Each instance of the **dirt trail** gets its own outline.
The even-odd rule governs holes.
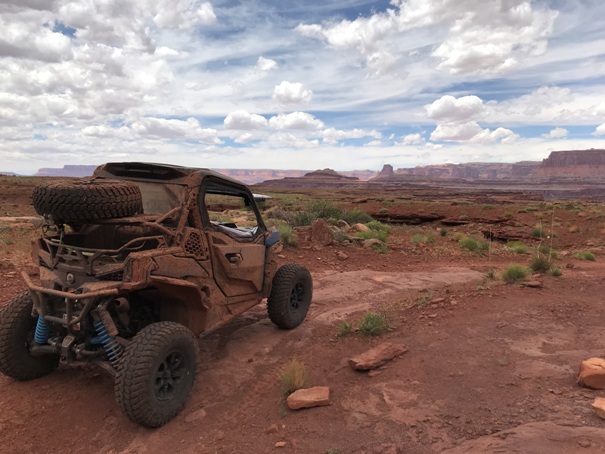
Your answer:
[[[583,264],[559,279],[544,277],[544,289],[505,285],[483,286],[482,273],[463,267],[436,267],[431,271],[406,272],[365,270],[315,273],[315,299],[307,322],[293,331],[279,331],[267,319],[264,307],[257,307],[224,328],[201,339],[201,370],[191,399],[183,413],[161,429],[147,430],[130,423],[119,411],[113,399],[112,378],[89,365],[74,369],[64,368],[35,382],[19,383],[0,376],[1,395],[0,438],[14,453],[47,452],[159,453],[164,452],[204,453],[273,452],[323,453],[334,448],[340,453],[380,453],[481,452],[596,452],[605,451],[605,429],[590,408],[591,399],[604,393],[577,388],[574,378],[580,360],[605,352],[605,304],[600,297],[605,289],[603,264]],[[331,386],[334,405],[297,412],[286,411],[279,392],[279,368],[295,357],[309,366],[312,384]],[[372,377],[350,370],[346,359],[384,340],[404,343],[411,350]],[[394,331],[377,339],[357,334],[342,338],[335,337],[338,319],[356,321],[365,310],[380,308],[390,307]],[[420,291],[445,297],[444,302],[421,301],[410,308],[407,302]],[[277,441],[286,441],[286,448],[274,448]],[[277,433],[266,432],[275,423]]]

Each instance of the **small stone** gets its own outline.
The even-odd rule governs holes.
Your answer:
[[[439,315],[435,313],[431,313],[433,314],[429,314],[428,317],[431,318],[435,318]]]
[[[265,433],[268,434],[273,434],[278,432],[278,427],[276,424],[272,424],[266,429]]]
[[[351,226],[351,230],[355,232],[370,232],[371,230],[369,227],[364,224],[358,223]]]
[[[205,417],[206,415],[206,411],[202,408],[192,413],[185,417],[185,422],[189,423],[197,421]]]
[[[368,198],[360,198],[352,200],[352,203],[357,204],[366,203],[368,202]]]
[[[364,240],[362,244],[363,248],[371,248],[375,246],[381,246],[385,244],[383,242],[379,240],[374,238],[371,238],[369,239]]]
[[[542,282],[535,280],[531,280],[523,283],[523,284],[525,287],[534,288],[541,288],[542,286]]]
[[[338,251],[337,250],[336,255],[339,260],[346,260],[350,257],[347,254],[342,251]]]
[[[433,304],[437,304],[442,303],[446,301],[446,298],[442,297],[438,297],[431,300],[432,305]]]
[[[580,370],[577,378],[577,382],[579,385],[594,389],[605,389],[605,359],[595,357],[586,360],[581,363]]]
[[[601,419],[605,419],[605,398],[599,397],[598,397],[593,400],[592,406],[595,411],[595,412]]]
[[[391,343],[385,342],[353,358],[349,359],[349,365],[356,370],[368,370],[375,369],[379,367],[398,356],[409,351],[404,345],[396,345]]]
[[[450,300],[450,305],[453,305],[454,306],[458,304],[457,300],[453,299]]]
[[[276,442],[275,445],[276,448],[284,448],[287,444],[286,442],[282,441],[280,442]]]
[[[574,268],[575,264],[570,262],[566,264],[566,268],[569,269],[570,269]]]
[[[284,259],[287,257],[285,255],[281,254],[279,254],[278,257],[282,259]]]
[[[580,440],[579,442],[578,440],[578,445],[583,448],[588,448],[592,446],[592,444],[590,440]]]
[[[349,224],[345,221],[341,219],[337,221],[336,226],[340,229],[346,232],[348,232],[351,228]]]
[[[330,405],[330,388],[328,387],[317,386],[312,388],[300,389],[289,395],[287,399],[287,404],[290,409],[295,410],[320,406],[325,406]]]

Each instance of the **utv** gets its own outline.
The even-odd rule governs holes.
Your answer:
[[[266,298],[269,318],[281,329],[291,329],[302,323],[312,301],[312,281],[309,270],[297,264],[288,264],[277,269],[276,256],[281,250],[279,233],[266,229],[253,195],[247,185],[209,170],[148,163],[108,163],[97,168],[91,178],[47,183],[36,187],[33,194],[34,208],[46,219],[41,234],[33,245],[32,258],[39,267],[39,283],[22,273],[29,290],[13,298],[0,310],[0,372],[18,380],[29,380],[51,373],[60,362],[89,361],[97,363],[114,376],[116,401],[123,411],[134,422],[150,427],[161,426],[178,414],[185,404],[196,377],[198,349],[197,337],[219,327]]]

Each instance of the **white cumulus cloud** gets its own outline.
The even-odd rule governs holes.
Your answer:
[[[310,130],[319,129],[324,127],[324,123],[310,114],[303,112],[293,112],[286,114],[280,114],[270,118],[269,122],[270,126],[276,129],[303,130]]]
[[[268,124],[267,118],[257,114],[252,114],[245,110],[238,110],[228,114],[224,120],[224,126],[226,129],[241,130],[252,130],[265,128]]]
[[[200,141],[200,142],[217,144],[221,143],[217,136],[217,130],[208,128],[203,129],[196,118],[189,118],[186,120],[170,119],[150,117],[145,117],[132,124],[132,129],[140,136],[154,139],[165,140],[171,140],[175,139]]]
[[[425,143],[425,137],[418,133],[414,133],[412,134],[408,134],[403,137],[402,138],[402,145],[421,145],[421,144]]]
[[[481,118],[485,113],[485,106],[480,98],[476,96],[465,96],[458,98],[446,94],[426,107],[427,116],[432,119],[441,122],[462,122]]]
[[[259,56],[258,61],[257,59],[256,69],[260,71],[266,72],[274,70],[279,68],[279,66],[277,62],[271,59],[266,58],[262,56]]]
[[[545,134],[542,135],[543,138],[551,139],[562,138],[567,137],[568,133],[568,130],[564,128],[558,127],[557,128],[553,128],[549,133]]]
[[[272,99],[280,104],[299,104],[305,102],[309,102],[312,98],[313,94],[311,90],[305,89],[301,83],[293,83],[286,81],[282,81],[280,84],[275,86]]]

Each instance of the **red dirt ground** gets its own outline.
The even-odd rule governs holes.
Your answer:
[[[312,269],[315,285],[313,304],[306,322],[293,331],[280,331],[269,322],[263,304],[201,340],[200,373],[186,410],[164,427],[154,430],[138,427],[122,415],[114,401],[112,377],[92,366],[60,367],[56,373],[35,381],[20,383],[0,375],[0,445],[12,453],[96,452],[105,453],[342,453],[522,452],[535,453],[605,452],[605,428],[590,406],[594,397],[605,397],[605,392],[579,388],[574,380],[581,361],[605,352],[605,256],[598,238],[598,222],[576,217],[582,235],[571,236],[562,218],[557,239],[562,277],[541,276],[542,288],[532,288],[486,278],[489,269],[498,272],[511,262],[526,263],[530,258],[511,252],[496,244],[484,254],[462,251],[449,233],[428,245],[412,243],[409,229],[395,229],[389,239],[390,253],[383,254],[353,246],[313,247],[302,234],[300,248],[284,250],[282,262],[300,262]],[[311,384],[331,387],[333,405],[294,412],[286,409],[281,395],[279,377],[281,369],[294,358],[308,365]],[[410,352],[387,364],[374,376],[351,370],[346,360],[383,341],[406,344]],[[26,264],[11,244],[5,244],[5,258],[0,260],[0,306],[25,288],[17,272]],[[368,309],[387,314],[393,330],[378,337],[367,337],[360,333],[337,337],[339,320],[357,323]],[[585,247],[587,241],[596,255],[595,263],[576,259],[568,252]],[[344,251],[350,258],[339,261],[335,252]],[[286,443],[282,449],[274,446],[280,440]],[[436,232],[438,224],[424,228]],[[477,224],[460,230],[481,228]]]

